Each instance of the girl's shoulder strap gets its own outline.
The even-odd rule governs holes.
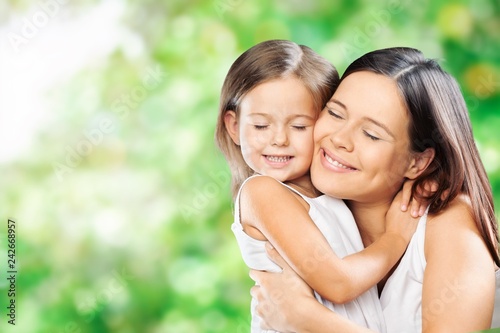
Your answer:
[[[257,175],[253,175],[244,180],[243,182],[238,190],[238,192],[235,198],[234,205],[234,215],[238,220],[239,222],[240,216],[240,206],[239,201],[240,203],[240,198],[241,192],[244,186],[250,179],[261,176],[262,175],[255,174]]]
[[[268,176],[257,174],[251,176],[246,179],[245,180],[240,187],[235,200],[235,203],[239,203],[239,199],[242,189],[244,186],[250,179],[258,177],[267,177],[274,180],[294,193],[298,195],[304,200],[308,203],[310,203],[310,202],[313,198],[308,197],[301,193],[297,190],[291,186],[284,183],[276,179],[269,176]],[[236,211],[237,207],[236,209],[235,207],[235,213]]]

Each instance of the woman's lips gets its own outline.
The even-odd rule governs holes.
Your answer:
[[[345,161],[339,158],[332,154],[327,152],[323,149],[321,154],[323,163],[325,164],[325,166],[336,171],[348,172],[351,171],[357,171],[357,169],[352,166]]]

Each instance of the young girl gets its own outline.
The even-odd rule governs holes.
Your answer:
[[[252,269],[272,271],[280,270],[265,254],[265,244],[268,240],[287,261],[294,270],[315,290],[317,299],[330,309],[361,325],[380,332],[386,331],[375,285],[382,280],[403,254],[419,220],[404,218],[395,206],[388,212],[385,234],[365,250],[352,214],[342,200],[322,195],[312,185],[309,172],[313,151],[313,127],[318,115],[337,87],[339,79],[337,72],[331,64],[308,48],[289,41],[275,40],[261,43],[244,52],[233,64],[223,84],[216,135],[217,144],[226,157],[232,171],[235,202],[235,219],[232,229],[237,239],[245,263]],[[260,332],[259,318],[252,311],[252,332]],[[340,170],[353,171],[345,161],[330,161]],[[320,241],[312,237],[318,228],[324,236]],[[257,305],[252,299],[252,309]],[[371,136],[367,129],[367,139]]]

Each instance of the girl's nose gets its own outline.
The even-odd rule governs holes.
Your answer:
[[[282,128],[281,129],[277,129],[273,136],[272,145],[281,146],[286,146],[289,144],[288,137],[286,129]]]

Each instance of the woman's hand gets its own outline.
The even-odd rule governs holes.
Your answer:
[[[309,302],[313,302],[319,304],[314,297],[313,291],[295,272],[268,242],[266,248],[269,257],[278,265],[282,268],[282,273],[275,273],[252,270],[250,272],[250,277],[259,285],[252,287],[251,294],[258,302],[256,309],[257,315],[263,319],[263,329],[273,329],[282,332],[294,332],[298,330],[306,315],[302,312]]]
[[[251,290],[252,295],[258,302],[256,309],[258,316],[262,318],[262,329],[272,329],[283,333],[294,332],[337,333],[375,333],[369,329],[357,325],[327,308],[317,301],[312,290],[292,269],[272,246],[268,243],[266,247],[268,256],[284,270],[280,273],[274,273],[252,270],[250,272],[250,276],[259,286],[254,286]]]

